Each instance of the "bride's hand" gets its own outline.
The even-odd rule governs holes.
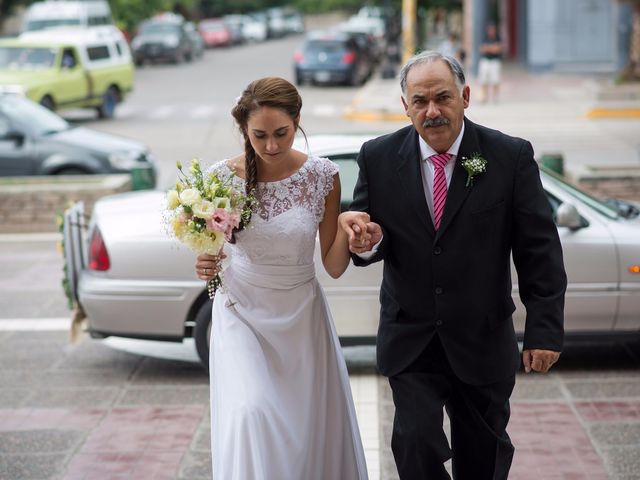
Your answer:
[[[207,281],[213,279],[220,271],[222,260],[227,257],[222,251],[219,255],[201,254],[196,257],[195,270],[199,279]]]
[[[351,252],[358,253],[369,251],[372,247],[374,243],[371,242],[372,236],[369,230],[370,220],[370,216],[365,212],[348,211],[340,214],[338,218],[338,225],[344,230],[348,237],[349,249]]]

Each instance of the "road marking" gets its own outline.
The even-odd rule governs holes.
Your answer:
[[[0,331],[63,331],[70,330],[71,318],[57,317],[55,318],[10,318],[0,319]]]
[[[322,117],[328,117],[337,116],[339,112],[338,111],[338,107],[334,105],[328,104],[322,105],[317,105],[312,108],[310,113],[315,116]]]
[[[214,116],[216,112],[216,108],[212,106],[208,105],[203,105],[192,109],[189,113],[190,118],[200,119]]]
[[[173,106],[166,105],[168,106],[161,106],[155,109],[148,114],[149,117],[157,120],[160,119],[165,119],[170,117],[177,109]]]

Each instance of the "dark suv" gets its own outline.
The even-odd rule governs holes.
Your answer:
[[[136,65],[140,66],[146,61],[170,61],[174,63],[179,63],[183,61],[192,61],[196,56],[196,52],[185,22],[182,16],[169,13],[165,13],[145,21],[140,25],[139,32],[135,37],[131,44]]]
[[[329,32],[327,33],[314,33],[308,34],[301,48],[294,55],[295,80],[298,85],[308,82],[319,84],[336,84],[359,85],[365,82],[372,70],[371,57],[366,53],[352,36],[339,32]]]

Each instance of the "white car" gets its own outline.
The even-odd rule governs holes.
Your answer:
[[[126,193],[104,197],[96,203],[86,232],[83,228],[82,207],[78,206],[68,212],[65,227],[65,248],[73,294],[87,314],[90,335],[97,338],[116,336],[179,342],[193,335],[200,359],[207,365],[211,305],[203,282],[196,277],[194,269],[195,254],[168,236],[163,226],[164,191]],[[554,211],[563,248],[569,282],[566,299],[565,326],[568,336],[640,335],[640,211],[634,206],[623,202],[610,204],[594,199],[541,166],[542,182]],[[376,335],[379,311],[378,295],[382,272],[382,262],[363,268],[350,266],[340,279],[334,281],[325,273],[316,248],[317,275],[327,295],[342,344],[372,343]],[[330,158],[340,165],[344,206],[348,206],[358,170],[355,160],[362,143],[372,136],[328,135],[308,137],[308,146],[311,153]],[[518,307],[514,317],[517,332],[522,333],[524,324],[524,309],[517,299],[517,282],[514,271],[514,298]]]

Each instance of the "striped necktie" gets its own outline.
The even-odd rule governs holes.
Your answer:
[[[434,166],[433,201],[433,221],[436,232],[439,228],[446,200],[447,194],[447,186],[444,168],[453,155],[447,153],[446,153],[429,156]]]

